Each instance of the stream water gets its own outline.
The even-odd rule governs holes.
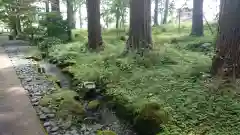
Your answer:
[[[114,131],[117,135],[138,135],[132,130],[132,126],[128,124],[128,123],[124,121],[119,119],[116,115],[115,112],[107,107],[107,104],[102,104],[98,110],[94,111],[90,111],[85,108],[87,114],[87,118],[84,119],[86,120],[84,124],[88,126],[88,128],[95,130],[101,129],[102,130],[110,130]],[[60,84],[62,88],[70,89],[71,83],[71,78],[68,76],[62,73],[60,68],[53,64],[51,64],[45,60],[39,62],[40,66],[45,69],[45,73],[50,75],[54,76],[60,80]],[[85,106],[90,102],[87,100],[85,100]],[[91,122],[87,121],[90,120]]]

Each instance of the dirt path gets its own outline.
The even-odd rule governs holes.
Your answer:
[[[8,56],[4,51],[4,50],[0,45],[0,101],[0,135],[46,135],[46,134],[43,129],[38,118],[37,119],[36,113],[30,102],[26,92],[21,85],[20,80],[19,80]],[[3,43],[5,39],[1,36],[0,41],[2,43]]]

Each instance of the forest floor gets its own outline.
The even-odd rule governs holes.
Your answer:
[[[163,129],[160,134],[165,135],[236,135],[240,133],[239,123],[240,119],[240,101],[238,89],[238,84],[230,84],[216,78],[212,78],[209,73],[211,65],[211,61],[214,51],[214,34],[209,32],[205,27],[205,37],[193,37],[189,36],[190,31],[190,27],[183,27],[179,34],[177,29],[173,27],[161,27],[153,28],[154,50],[143,57],[130,54],[126,57],[121,57],[121,53],[123,52],[125,45],[124,37],[127,36],[125,31],[113,30],[103,30],[103,37],[105,45],[105,50],[99,53],[91,53],[86,50],[87,34],[86,30],[75,30],[73,35],[75,42],[55,45],[49,48],[49,58],[60,63],[75,63],[63,69],[72,74],[75,80],[84,81],[97,81],[101,80],[101,84],[106,84],[106,95],[112,97],[112,100],[122,107],[123,114],[132,116],[130,121],[135,124],[141,113],[141,110],[149,103],[157,103],[161,111],[163,111],[168,114],[159,116],[161,123],[167,116],[168,122],[161,124]],[[140,128],[147,130],[144,125]]]

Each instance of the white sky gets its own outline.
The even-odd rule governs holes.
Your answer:
[[[209,21],[213,21],[215,19],[216,15],[219,11],[219,6],[220,0],[204,0],[204,7],[203,5],[204,14],[205,18]],[[66,19],[66,11],[67,13],[66,5],[62,3],[61,2],[60,9],[63,15],[63,18]],[[177,8],[178,8],[182,7],[185,2],[185,0],[175,0],[176,9]],[[75,17],[76,17],[76,27],[79,28],[80,26],[79,17],[78,12]],[[87,17],[86,10],[86,9],[84,6],[82,9],[82,16],[83,18]],[[192,8],[193,6],[193,0],[189,0],[187,3],[187,7]],[[87,24],[85,23],[83,25],[85,29],[87,26]],[[152,13],[154,10],[154,5],[152,5]],[[103,22],[102,20],[102,24],[104,24]],[[44,8],[44,5],[40,5],[43,6]]]

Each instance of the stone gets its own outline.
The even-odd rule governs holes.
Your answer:
[[[103,128],[103,125],[99,124],[95,124],[91,126],[92,130],[95,131],[99,130]]]
[[[71,121],[67,121],[65,122],[60,122],[62,123],[62,127],[65,129],[69,129],[71,127],[72,123]]]
[[[91,89],[95,89],[96,88],[96,84],[93,82],[84,82],[83,85],[84,88]]]
[[[58,131],[59,127],[56,126],[54,127],[49,131],[54,132]]]
[[[49,109],[45,107],[41,107],[42,112],[47,114],[51,112],[50,111]]]
[[[42,93],[38,92],[37,92],[32,95],[36,96],[40,96],[39,97],[43,95]]]
[[[49,134],[51,130],[51,127],[46,127],[46,130]]]
[[[54,118],[55,116],[55,114],[48,114],[47,117],[50,118]]]
[[[39,116],[40,120],[46,120],[47,118],[45,114],[42,114]]]
[[[38,102],[39,99],[37,98],[33,98],[32,97],[31,102],[34,103]]]
[[[51,135],[59,135],[59,133],[57,132],[53,132],[55,133],[51,133]]]
[[[43,126],[46,127],[48,127],[52,124],[49,122],[44,122]]]
[[[32,80],[32,78],[26,78],[26,82],[31,82]]]
[[[36,102],[31,105],[35,106],[38,106],[39,104],[39,102]]]
[[[73,129],[71,132],[71,134],[74,134],[72,135],[78,134],[77,130]]]

